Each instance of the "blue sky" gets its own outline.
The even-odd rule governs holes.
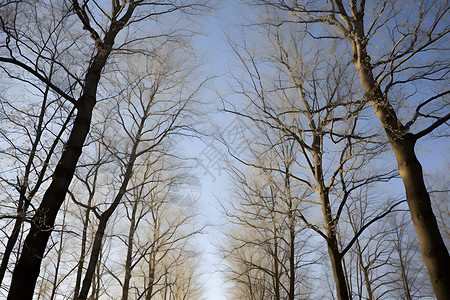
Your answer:
[[[207,234],[201,237],[199,246],[203,252],[201,269],[204,273],[203,280],[207,299],[219,300],[226,299],[226,283],[219,270],[221,261],[216,248],[222,236],[220,230],[225,221],[219,210],[218,200],[225,201],[229,198],[229,183],[225,173],[221,168],[219,164],[220,159],[218,151],[225,150],[208,138],[203,141],[197,140],[188,141],[182,146],[189,149],[189,156],[197,159],[200,164],[195,173],[199,176],[202,186],[201,196],[198,201],[203,219],[211,225]],[[195,38],[194,46],[202,50],[206,50],[205,57],[206,63],[205,68],[211,70],[212,74],[218,75],[227,74],[228,70],[233,68],[235,61],[227,42],[227,35],[232,37],[239,33],[235,24],[242,22],[243,10],[235,1],[226,1],[221,8],[213,12],[215,16],[209,16],[201,21],[205,35]],[[450,164],[448,154],[450,150],[450,141],[444,138],[438,140],[424,139],[418,142],[417,148],[417,154],[424,168],[424,174],[431,174],[441,171],[447,175]],[[227,92],[226,75],[214,80],[215,89],[206,93],[206,101],[214,106],[220,104],[216,91],[226,96]],[[233,117],[226,117],[215,112],[209,119],[220,126],[223,134],[229,131],[234,121]],[[399,193],[403,193],[403,187],[400,180],[397,180],[395,187]],[[389,153],[391,161],[395,162],[393,154]]]

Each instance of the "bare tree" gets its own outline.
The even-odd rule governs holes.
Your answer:
[[[118,55],[135,53],[138,44],[142,45],[142,41],[163,36],[167,40],[176,39],[173,26],[164,31],[158,29],[149,34],[144,29],[142,34],[118,34],[128,30],[132,30],[141,24],[180,12],[197,11],[204,7],[204,2],[188,1],[177,3],[168,1],[156,4],[144,1],[113,1],[109,4],[85,1],[81,4],[77,0],[58,2],[58,6],[52,2],[8,1],[1,6],[2,41],[0,62],[14,72],[19,69],[26,71],[28,76],[37,78],[50,87],[52,91],[72,104],[76,108],[77,113],[60,159],[53,174],[52,179],[31,222],[31,227],[24,243],[28,246],[23,248],[18,262],[14,270],[8,299],[31,299],[39,272],[42,259],[57,215],[66,195],[91,124],[93,110],[97,102],[97,92],[103,71],[113,52]],[[79,63],[72,64],[61,59],[56,62],[61,68],[63,83],[50,79],[48,66],[52,60],[46,41],[53,41],[56,34],[63,33],[72,36],[72,32],[79,33],[79,37],[70,42],[65,41],[58,44],[58,52],[71,53],[64,58],[75,59],[75,53],[83,55]],[[36,32],[35,28],[41,26],[49,28],[47,40],[42,41],[39,36],[26,35],[29,28],[31,33]],[[39,20],[33,19],[33,15],[28,15],[29,11],[35,11],[44,17]],[[138,48],[140,52],[153,53],[152,49]]]
[[[171,135],[187,125],[179,125],[179,117],[193,95],[186,95],[186,99],[169,90],[175,86],[177,90],[182,87],[182,83],[171,78],[170,58],[164,57],[164,61],[159,61],[153,58],[149,68],[142,69],[148,75],[140,74],[130,82],[129,90],[123,94],[126,103],[119,102],[117,112],[119,123],[130,140],[130,150],[122,154],[120,149],[114,150],[109,149],[124,164],[120,167],[123,171],[120,187],[112,202],[99,216],[99,223],[94,242],[88,267],[78,299],[86,299],[90,287],[96,264],[102,245],[103,237],[108,221],[119,205],[128,189],[128,184],[132,177],[135,166],[140,160],[143,155],[152,151],[159,152],[161,143]],[[154,63],[162,67],[164,71],[155,71]],[[172,101],[180,96],[183,101]],[[128,106],[129,110],[123,110],[122,106]],[[170,95],[168,99],[165,99],[164,93]],[[145,64],[145,58],[138,61]],[[138,81],[137,85],[131,84]]]
[[[268,43],[258,46],[265,51],[250,50],[247,46],[232,45],[236,54],[241,61],[246,77],[236,77],[236,92],[246,98],[250,104],[247,111],[237,110],[229,104],[225,110],[247,120],[258,127],[261,133],[269,136],[267,145],[251,143],[252,156],[263,157],[267,151],[286,141],[294,141],[297,145],[296,167],[287,169],[274,165],[259,165],[252,159],[239,159],[246,165],[280,172],[290,180],[294,180],[317,195],[317,201],[311,197],[301,200],[309,205],[297,211],[302,222],[325,240],[335,280],[338,299],[350,299],[350,294],[344,266],[344,257],[366,228],[392,211],[402,202],[389,203],[385,210],[379,210],[363,222],[353,236],[344,236],[346,215],[344,209],[349,202],[358,200],[356,196],[359,190],[377,182],[388,181],[396,176],[393,170],[377,169],[369,166],[377,161],[379,155],[384,149],[384,143],[379,139],[377,129],[366,127],[364,104],[360,94],[353,84],[355,74],[349,68],[349,64],[334,59],[333,47],[328,50],[313,52],[303,44],[305,36],[294,29],[282,31],[270,26],[263,29]],[[313,222],[317,215],[314,211],[315,207],[319,208],[323,219],[319,222]],[[275,132],[278,139],[272,138],[268,132]]]
[[[299,196],[290,194],[295,190],[290,186],[289,173],[284,177],[276,172],[251,168],[245,171],[241,171],[230,165],[229,172],[236,186],[236,191],[228,205],[224,204],[224,212],[232,225],[229,229],[227,240],[221,251],[228,264],[228,276],[235,285],[233,294],[240,299],[306,299],[310,295],[308,275],[308,265],[312,264],[310,252],[305,244],[309,236],[305,231],[305,227],[296,212],[299,208]],[[294,146],[290,145],[280,145],[274,150],[270,160],[275,164],[279,163],[287,169],[294,163]]]
[[[384,297],[389,290],[387,286],[390,282],[389,277],[393,271],[388,268],[388,264],[393,252],[389,237],[391,231],[387,220],[382,220],[375,225],[367,230],[364,235],[359,237],[355,242],[355,247],[352,248],[345,262],[345,265],[349,286],[352,287],[351,294],[360,299],[379,299]],[[367,199],[379,197],[381,195],[368,195],[365,193],[359,197],[361,201],[352,203],[346,207],[347,213],[350,216],[348,220],[353,233],[356,234],[361,226],[365,221],[373,212],[370,203]]]
[[[0,285],[6,274],[10,257],[16,245],[18,238],[22,231],[23,223],[28,220],[31,214],[29,210],[33,200],[40,190],[41,186],[45,184],[54,168],[54,162],[55,152],[60,151],[61,141],[70,124],[74,109],[67,108],[67,101],[57,96],[53,95],[50,86],[32,78],[21,72],[19,76],[5,67],[1,66],[6,76],[1,80],[5,87],[2,94],[1,111],[2,120],[4,125],[0,133],[2,146],[1,156],[2,162],[14,165],[1,174],[2,188],[7,195],[6,206],[16,205],[15,211],[1,217],[15,219],[14,223],[8,234],[0,268]],[[52,60],[49,64],[48,78],[52,80],[53,76],[58,76],[57,53],[53,52],[51,56]],[[55,37],[54,45],[49,45],[48,49],[54,50],[57,44],[64,42],[64,38]],[[35,34],[45,37],[46,33],[44,28],[37,27]],[[18,89],[25,90],[28,95],[17,94]],[[35,10],[29,13],[37,18]],[[19,28],[15,28],[16,33],[20,32]],[[10,199],[17,199],[15,202]]]
[[[278,28],[291,24],[299,24],[299,30],[303,30],[314,40],[344,40],[347,44],[341,52],[341,60],[351,62],[358,73],[361,84],[365,92],[364,97],[372,106],[385,132],[397,160],[399,172],[402,178],[411,215],[420,243],[423,255],[436,296],[440,299],[450,299],[450,259],[447,249],[440,233],[430,201],[430,197],[424,182],[422,167],[415,154],[415,146],[418,140],[429,135],[441,126],[445,126],[450,118],[450,114],[446,110],[448,103],[448,76],[449,62],[447,55],[450,29],[447,20],[450,7],[445,1],[357,1],[317,1],[311,2],[258,0],[251,3],[264,6],[271,18],[265,20],[266,24],[274,25]],[[405,110],[408,106],[414,109]]]
[[[133,235],[127,235],[125,244],[128,254],[124,263],[125,267],[124,278],[122,286],[122,299],[133,297],[141,299],[165,298],[161,295],[171,294],[174,286],[185,291],[175,296],[180,297],[184,294],[193,296],[201,294],[201,289],[198,285],[198,270],[194,264],[197,256],[192,243],[196,236],[203,231],[203,226],[195,224],[196,213],[194,207],[178,207],[172,198],[170,190],[173,174],[164,171],[168,164],[159,164],[164,169],[154,169],[154,166],[144,166],[140,176],[136,177],[137,188],[129,199],[133,204],[130,214],[126,214],[130,222],[130,234],[134,226]],[[129,289],[125,290],[126,285]]]
[[[427,275],[425,271],[425,267],[422,263],[422,259],[419,245],[411,231],[412,231],[411,221],[407,219],[405,214],[392,215],[388,220],[392,229],[390,233],[390,242],[393,252],[389,259],[389,266],[394,270],[389,273],[391,281],[389,294],[396,298],[411,299],[431,297],[433,296],[431,284],[426,279]]]

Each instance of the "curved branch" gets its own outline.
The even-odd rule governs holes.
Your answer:
[[[31,74],[36,77],[44,83],[46,84],[59,95],[73,104],[76,105],[77,101],[51,82],[50,80],[26,64],[17,60],[13,58],[0,57],[0,62],[4,62],[8,63],[13,64],[23,69]]]
[[[432,131],[445,123],[450,120],[450,113],[448,113],[448,114],[441,118],[440,118],[435,122],[431,125],[425,129],[413,135],[415,139],[416,140],[417,140],[432,132]]]
[[[363,232],[366,229],[371,225],[380,219],[381,219],[393,211],[395,207],[405,202],[406,202],[406,200],[402,200],[392,205],[388,210],[381,214],[380,214],[361,227],[349,243],[341,253],[342,256],[350,250],[350,249],[359,237]]]

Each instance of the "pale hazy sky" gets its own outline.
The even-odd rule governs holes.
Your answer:
[[[189,149],[189,156],[198,159],[200,165],[196,172],[201,182],[201,194],[198,203],[201,208],[200,213],[204,215],[203,220],[213,225],[201,239],[198,246],[203,252],[201,269],[204,274],[203,281],[206,299],[211,300],[224,300],[226,293],[225,281],[220,272],[219,267],[221,262],[216,247],[222,237],[220,229],[226,221],[219,211],[218,199],[222,201],[227,201],[229,197],[229,182],[224,171],[220,167],[218,154],[222,150],[219,145],[206,138],[203,142],[198,140],[186,142],[185,147]],[[233,55],[227,43],[227,35],[232,36],[239,33],[235,26],[242,22],[246,12],[242,7],[238,7],[237,1],[224,1],[221,8],[213,12],[214,16],[210,16],[202,19],[202,24],[205,35],[195,39],[195,47],[207,51],[205,58],[206,62],[206,68],[212,70],[212,74],[218,75],[225,74],[233,67]],[[430,147],[430,140],[425,139],[418,142],[417,149],[417,154],[424,168],[424,173],[428,174],[442,171],[443,176],[448,176],[450,145],[449,139],[442,138],[438,141],[434,140],[432,144],[439,143],[437,147]],[[220,124],[222,133],[226,133],[234,123],[232,118],[215,114],[211,119]],[[226,94],[226,75],[215,80],[215,85],[220,92]],[[219,101],[217,95],[212,91],[206,94],[206,101],[218,106]],[[401,194],[404,190],[400,180],[396,187]],[[392,156],[391,161],[395,161]]]

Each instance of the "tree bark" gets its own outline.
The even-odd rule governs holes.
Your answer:
[[[432,209],[430,197],[424,182],[422,167],[415,154],[416,137],[412,134],[402,125],[389,101],[375,82],[370,63],[370,58],[365,49],[366,45],[357,39],[353,42],[354,64],[360,75],[360,80],[366,92],[366,96],[373,107],[386,133],[397,160],[399,173],[402,179],[411,216],[417,233],[423,256],[433,287],[436,297],[440,300],[450,299],[450,259],[448,251],[440,233],[436,219]]]
[[[337,296],[339,300],[346,300],[350,299],[346,282],[346,278],[344,270],[342,264],[342,257],[337,248],[337,242],[335,238],[331,238],[328,242],[328,251],[332,267],[334,279],[336,284],[336,290]]]
[[[107,56],[98,53],[86,77],[86,85],[85,92],[82,97],[78,100],[78,112],[72,130],[61,158],[55,170],[52,182],[44,195],[43,199],[35,215],[32,219],[30,231],[25,239],[22,253],[14,270],[10,290],[8,295],[8,299],[32,299],[36,281],[40,271],[40,266],[48,240],[52,231],[57,214],[65,198],[70,183],[74,174],[76,165],[81,154],[83,145],[89,131],[93,108],[96,101],[96,91],[100,76],[101,71],[106,61]]]
[[[296,235],[295,228],[295,221],[294,210],[290,191],[291,187],[290,182],[290,176],[289,178],[290,171],[288,166],[286,166],[285,185],[285,189],[287,197],[288,205],[289,236],[289,291],[288,300],[294,300],[295,298],[296,269],[295,266],[295,239]]]
[[[44,195],[42,201],[31,222],[31,228],[24,242],[23,250],[14,271],[8,296],[9,300],[19,300],[32,299],[41,264],[49,237],[53,229],[54,223],[60,208],[64,200],[75,171],[78,160],[82,152],[82,148],[88,134],[91,122],[93,109],[96,103],[96,94],[102,71],[112,50],[115,38],[127,21],[121,20],[112,23],[110,29],[105,35],[104,42],[98,44],[96,53],[87,71],[85,79],[85,85],[81,96],[76,103],[77,113],[71,132],[61,157],[55,169],[52,181]],[[131,15],[134,7],[127,11],[127,18]]]

